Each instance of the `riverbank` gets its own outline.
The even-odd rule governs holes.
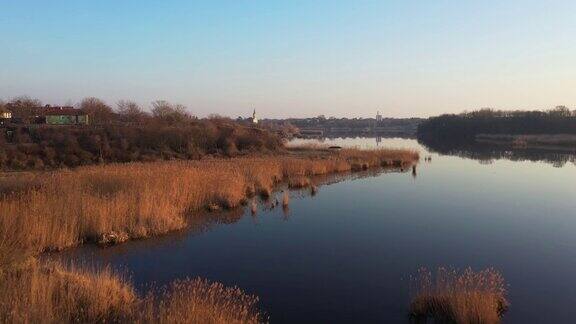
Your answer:
[[[0,210],[4,210],[0,217],[0,265],[13,263],[45,251],[59,250],[85,243],[113,244],[158,235],[185,228],[195,212],[206,209],[213,210],[238,208],[256,195],[268,198],[278,184],[297,178],[380,167],[405,167],[418,161],[418,153],[410,150],[367,150],[347,149],[334,151],[315,147],[294,149],[285,154],[273,156],[252,156],[226,159],[222,158],[209,158],[197,161],[172,161],[149,163],[134,163],[84,167],[51,172],[3,174],[0,180]]]
[[[94,269],[36,259],[37,255],[46,251],[59,250],[85,243],[116,244],[132,239],[142,239],[186,228],[207,213],[228,210],[236,210],[258,197],[265,199],[272,196],[278,187],[296,182],[313,187],[313,177],[317,176],[382,168],[405,169],[419,160],[418,152],[408,150],[335,150],[319,147],[298,147],[282,155],[229,158],[208,158],[197,161],[173,161],[146,163],[113,164],[47,172],[27,172],[5,173],[0,176],[0,254],[0,290],[7,292],[0,299],[0,322],[105,322],[112,321],[148,323],[164,322],[217,323],[260,323],[268,320],[258,309],[258,298],[239,289],[197,278],[179,280],[143,295],[137,293],[132,283],[122,275],[106,268]],[[286,194],[282,205],[290,204]]]

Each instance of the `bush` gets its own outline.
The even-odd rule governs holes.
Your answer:
[[[79,127],[71,126],[45,126],[39,127],[15,126],[5,129],[4,136],[1,136],[0,168],[5,170],[14,169],[30,169],[64,167],[105,163],[181,159],[198,159],[207,154],[218,154],[233,156],[250,152],[277,152],[283,148],[283,143],[277,136],[267,131],[244,126],[228,120],[205,120],[189,119],[184,122],[175,123],[172,118],[169,123],[155,120],[136,125],[128,124],[111,124]],[[8,139],[6,130],[10,131],[15,135]]]

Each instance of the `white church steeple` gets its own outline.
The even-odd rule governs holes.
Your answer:
[[[254,109],[252,117],[252,122],[253,124],[257,124],[258,122],[258,118],[256,117],[256,113],[255,109]]]

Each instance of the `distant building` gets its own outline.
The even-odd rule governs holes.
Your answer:
[[[382,116],[378,110],[376,116],[375,121],[372,126],[372,130],[376,130],[377,127],[381,126],[382,120]]]
[[[5,109],[0,109],[0,119],[11,119],[12,117],[12,113],[9,111]]]
[[[9,122],[10,122],[12,117],[12,113],[8,110],[4,108],[0,108],[0,125],[4,125]]]
[[[253,123],[251,124],[258,124],[258,118],[256,117],[256,113],[255,109],[254,109],[251,122]]]
[[[87,114],[81,110],[70,107],[48,107],[42,112],[45,117],[46,124],[51,125],[86,125],[90,122]]]

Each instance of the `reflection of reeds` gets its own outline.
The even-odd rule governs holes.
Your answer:
[[[500,322],[500,317],[508,307],[506,296],[505,282],[501,274],[497,271],[491,268],[476,272],[469,268],[461,272],[444,268],[439,268],[434,276],[424,268],[420,270],[417,277],[413,279],[414,288],[410,312],[414,317],[420,319],[431,318],[441,323],[466,323],[491,324]]]
[[[294,189],[306,188],[306,187],[310,186],[311,182],[309,178],[304,176],[295,176],[297,177],[292,177],[288,179],[288,184],[289,188]]]
[[[318,187],[316,185],[312,185],[310,188],[310,193],[313,197],[314,196],[316,195],[318,191]]]
[[[132,285],[122,277],[108,269],[98,270],[90,270],[53,263],[41,264],[35,262],[25,267],[0,273],[0,323],[60,323],[85,322],[89,323],[120,322],[153,323],[257,323],[265,320],[255,307],[259,298],[244,294],[239,288],[227,288],[218,283],[212,283],[199,279],[177,281],[164,289],[162,293],[150,293],[144,297],[137,295]]]
[[[282,206],[285,208],[289,206],[290,199],[289,195],[287,191],[284,191],[283,196],[282,202]]]
[[[13,174],[0,176],[0,265],[14,261],[27,253],[34,254],[47,250],[56,250],[79,244],[86,241],[110,242],[111,232],[117,238],[141,238],[164,233],[185,227],[196,212],[203,210],[230,209],[241,205],[250,196],[258,193],[269,197],[277,184],[283,180],[298,177],[308,177],[350,170],[358,163],[372,167],[399,163],[408,165],[418,160],[418,152],[398,150],[343,150],[319,156],[308,155],[234,158],[230,159],[208,159],[197,161],[175,161],[143,164],[139,163],[84,167],[70,171],[66,170],[35,174]]]

